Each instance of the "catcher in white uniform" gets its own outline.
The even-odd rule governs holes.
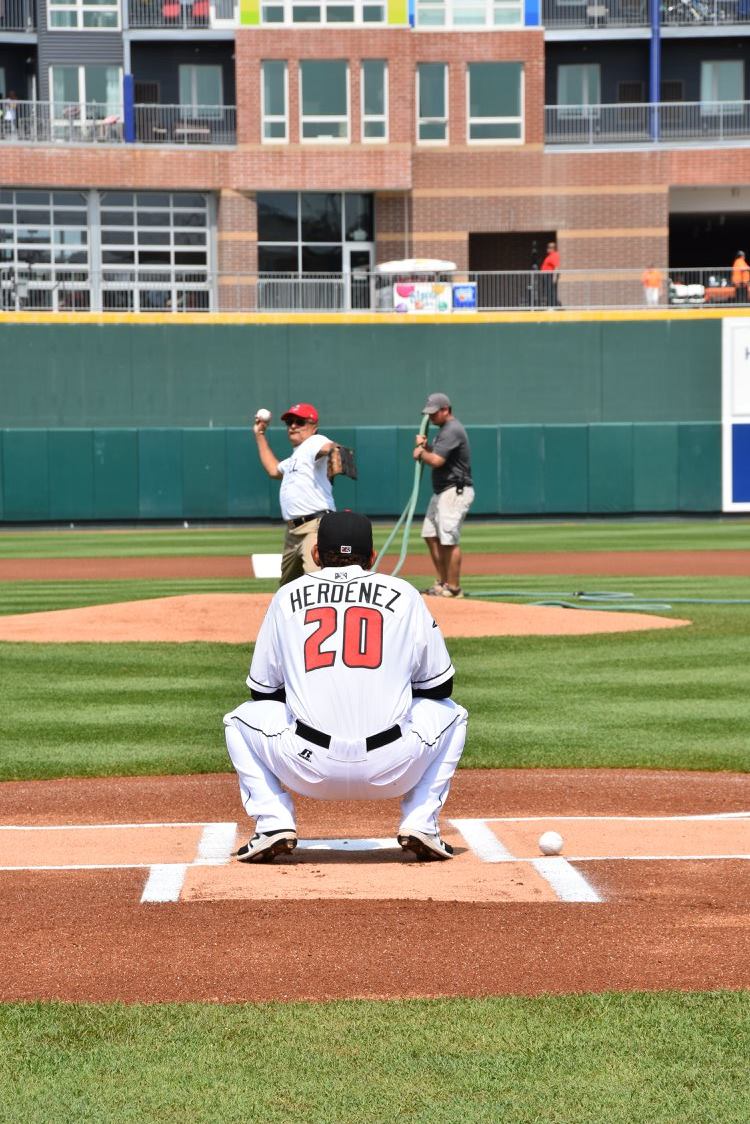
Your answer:
[[[269,861],[296,848],[297,836],[294,803],[287,789],[306,796],[326,800],[401,798],[400,846],[423,860],[450,859],[453,849],[440,838],[438,817],[465,744],[467,711],[450,699],[455,671],[441,633],[417,590],[402,579],[368,572],[374,558],[371,521],[361,515],[346,511],[323,516],[314,553],[322,569],[294,580],[277,591],[261,626],[247,680],[253,698],[224,717],[227,747],[239,780],[242,802],[249,816],[256,820],[254,836],[236,853],[239,861]]]

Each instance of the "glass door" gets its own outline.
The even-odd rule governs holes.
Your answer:
[[[372,295],[371,284],[374,250],[373,245],[344,245],[344,263],[345,283],[347,287],[348,309],[352,311],[366,311],[372,309]]]

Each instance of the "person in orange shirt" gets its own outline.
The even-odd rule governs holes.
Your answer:
[[[550,307],[560,307],[557,289],[560,264],[560,256],[554,241],[547,244],[547,253],[541,265],[543,291],[546,305]]]
[[[744,251],[739,250],[733,263],[731,279],[735,290],[734,303],[746,304],[748,300],[748,286],[750,283],[750,267],[747,262]]]
[[[661,274],[652,264],[642,273],[642,283],[644,290],[646,305],[650,307],[659,306],[660,298],[663,279]]]

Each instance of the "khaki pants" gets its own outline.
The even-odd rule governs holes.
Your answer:
[[[279,586],[284,585],[307,573],[316,572],[319,568],[315,563],[312,556],[312,548],[316,544],[320,518],[316,518],[293,528],[287,526],[284,541],[282,559],[282,571]]]

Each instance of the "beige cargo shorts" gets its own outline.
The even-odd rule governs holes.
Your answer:
[[[475,496],[473,487],[465,486],[460,495],[454,486],[432,496],[425,515],[421,533],[423,538],[437,538],[443,546],[454,546],[459,544],[461,527]]]

